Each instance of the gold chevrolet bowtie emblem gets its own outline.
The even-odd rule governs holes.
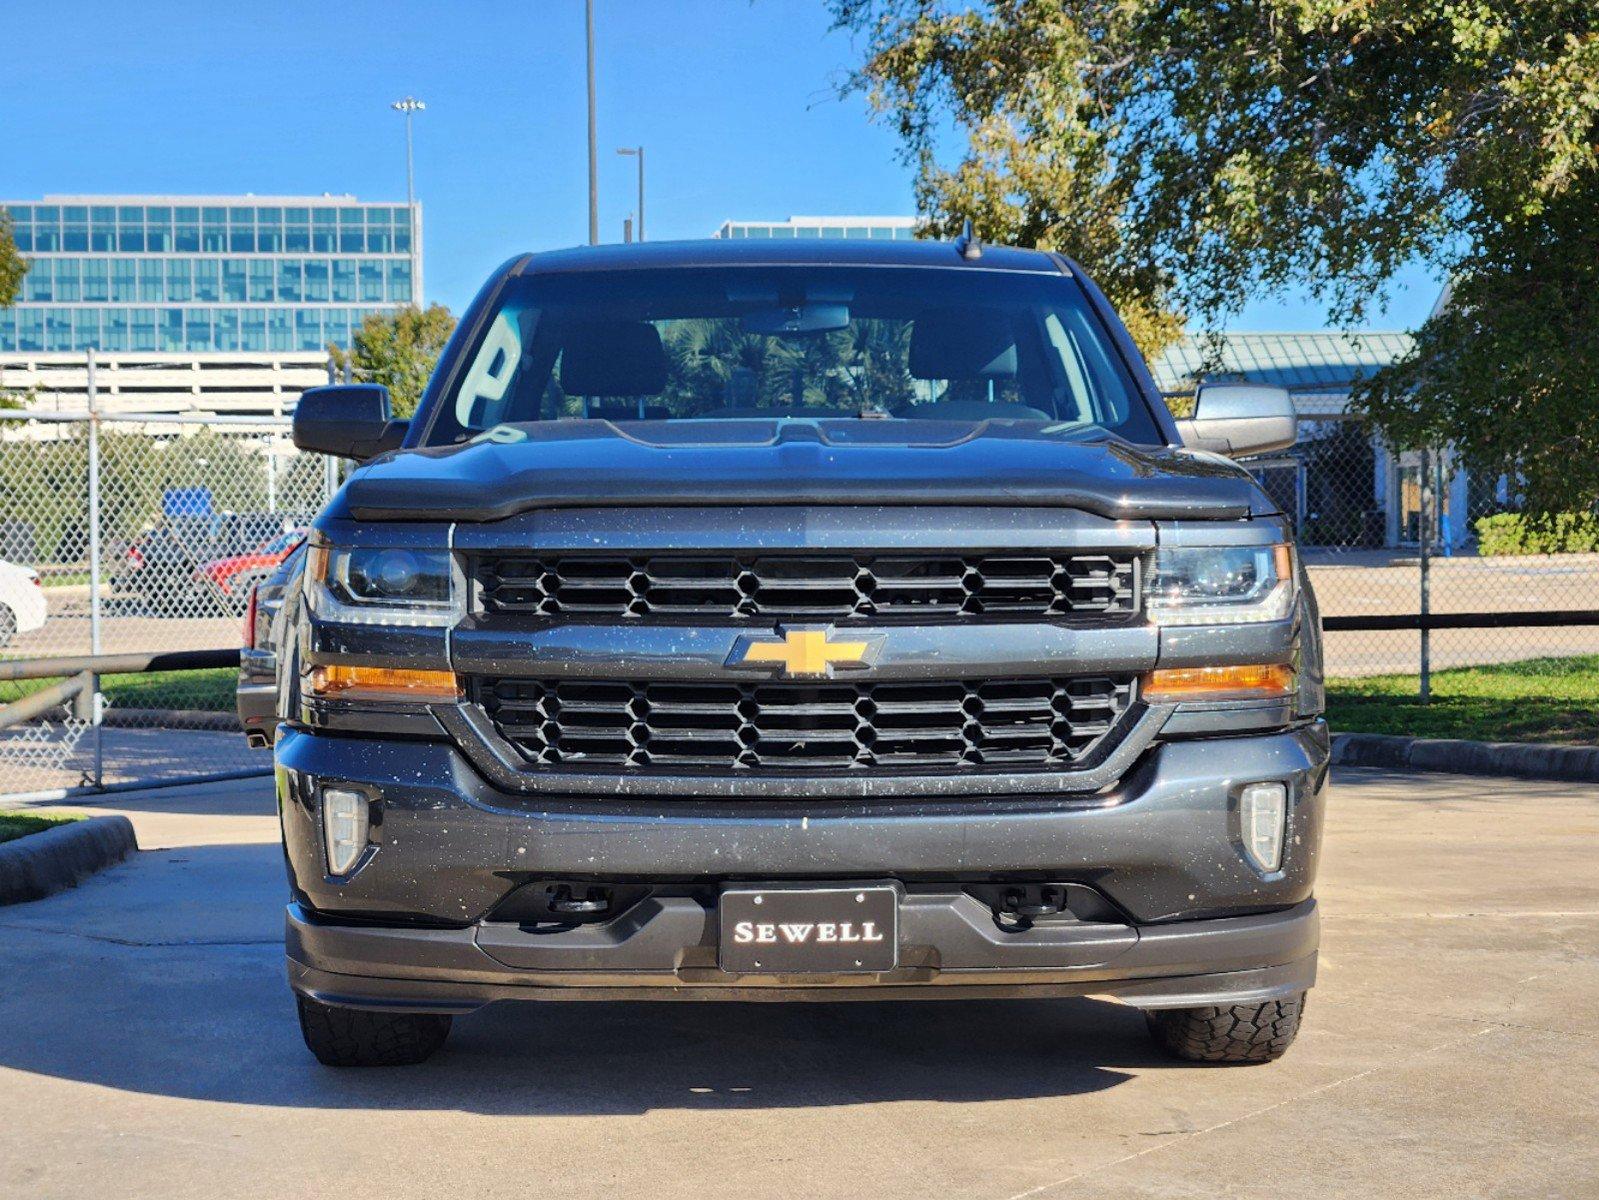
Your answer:
[[[832,641],[832,630],[825,628],[783,629],[780,639],[752,634],[740,637],[727,661],[727,666],[735,668],[766,669],[791,677],[829,677],[836,668],[866,668],[874,661],[882,639],[859,637]]]

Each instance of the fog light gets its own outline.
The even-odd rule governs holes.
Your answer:
[[[323,826],[327,863],[331,875],[345,875],[353,868],[368,844],[369,818],[369,800],[363,793],[347,789],[325,788],[321,791]]]
[[[1286,786],[1279,783],[1257,783],[1245,786],[1240,795],[1240,817],[1243,846],[1250,860],[1262,871],[1273,872],[1281,867],[1286,819]]]

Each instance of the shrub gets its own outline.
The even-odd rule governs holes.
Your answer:
[[[1478,537],[1479,553],[1485,556],[1497,556],[1599,552],[1599,519],[1589,512],[1573,512],[1553,514],[1545,517],[1530,517],[1522,513],[1506,512],[1478,519],[1474,525]]]

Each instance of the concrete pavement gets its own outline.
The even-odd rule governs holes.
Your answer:
[[[1325,917],[1322,971],[1298,1044],[1280,1064],[1238,1070],[1170,1065],[1149,1049],[1138,1013],[1099,1001],[816,1005],[532,1005],[495,1008],[460,1020],[444,1053],[422,1068],[340,1074],[317,1066],[300,1044],[280,966],[281,871],[266,780],[113,797],[101,810],[128,813],[145,851],[72,892],[0,911],[0,1189],[5,1197],[294,1197],[324,1195],[527,1197],[1108,1197],[1579,1197],[1599,1195],[1599,802],[1590,786],[1344,771],[1330,807],[1321,891]]]

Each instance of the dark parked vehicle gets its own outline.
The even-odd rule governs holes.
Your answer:
[[[219,563],[253,553],[293,529],[304,526],[301,519],[279,513],[208,513],[170,517],[133,542],[126,552],[115,582],[118,591],[139,601],[151,614],[164,617],[187,617],[242,614],[249,588],[232,586],[231,580],[211,568]]]
[[[1079,267],[1058,255],[985,247],[962,244],[714,242],[592,248],[516,258],[493,276],[461,320],[411,421],[390,420],[387,393],[372,384],[313,389],[297,405],[294,440],[303,448],[365,460],[315,522],[303,572],[283,609],[277,785],[290,882],[286,958],[307,1045],[326,1064],[414,1063],[443,1043],[453,1015],[507,999],[786,999],[1111,996],[1147,1011],[1157,1044],[1182,1059],[1258,1063],[1287,1049],[1315,974],[1319,922],[1313,892],[1329,760],[1317,608],[1281,512],[1231,456],[1280,449],[1295,439],[1293,407],[1280,389],[1203,387],[1191,421],[1173,422],[1118,317]]]
[[[252,587],[247,597],[236,704],[241,726],[251,747],[264,748],[272,745],[277,721],[277,648],[282,629],[276,622],[291,580],[298,582],[300,569],[305,555],[305,540],[301,534],[269,576]]]

